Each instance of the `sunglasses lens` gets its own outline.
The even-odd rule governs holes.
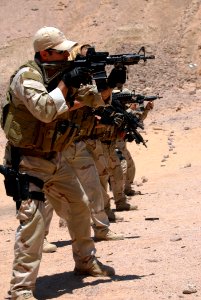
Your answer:
[[[63,54],[68,50],[58,50],[54,49],[50,49],[48,50],[53,51],[58,54]]]
[[[61,50],[57,50],[55,51],[59,54],[62,54],[66,52]]]

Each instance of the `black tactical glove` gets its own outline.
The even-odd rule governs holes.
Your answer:
[[[120,128],[123,123],[124,119],[124,115],[121,113],[116,113],[113,107],[111,106],[107,106],[105,107],[99,107],[99,108],[95,110],[95,114],[96,114],[102,117],[101,118],[100,122],[101,124],[110,125],[115,125]]]
[[[148,142],[144,140],[140,133],[136,130],[135,131],[131,131],[127,133],[126,134],[124,138],[125,141],[131,142],[135,140],[136,144],[140,144],[141,143],[146,147],[147,147],[146,142]]]
[[[104,107],[105,106],[101,106],[96,109],[95,109],[94,113],[99,116],[101,117],[100,122],[101,124],[110,125],[114,124],[113,119],[114,121],[113,115],[114,117],[115,112],[113,107],[112,106],[108,106]]]
[[[121,113],[115,113],[114,118],[114,122],[117,127],[121,127],[122,123],[123,125],[124,119],[124,115]]]
[[[114,88],[119,84],[123,85],[126,81],[126,70],[127,70],[125,66],[121,64],[116,64],[112,70],[109,76],[107,81],[108,85],[110,88]]]
[[[125,141],[130,142],[134,141],[135,139],[135,134],[133,132],[130,132],[126,133],[126,134],[124,138]]]
[[[84,67],[78,67],[76,68],[75,68],[71,71],[63,74],[62,79],[62,80],[68,88],[69,87],[79,88],[81,84],[85,84],[90,83],[91,79],[91,76],[88,69]]]

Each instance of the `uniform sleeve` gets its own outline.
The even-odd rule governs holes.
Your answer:
[[[58,87],[49,93],[48,92],[43,83],[43,80],[40,73],[36,70],[29,67],[21,68],[15,76],[11,84],[11,89],[16,98],[14,99],[16,105],[24,104],[31,113],[34,116],[41,121],[47,123],[51,122],[61,114],[67,111],[68,107],[62,93]]]
[[[105,106],[105,102],[103,100],[101,95],[98,91],[96,86],[94,85],[85,85],[87,86],[80,87],[75,96],[75,99],[80,102],[85,104],[87,106],[94,108],[96,108],[100,106]]]

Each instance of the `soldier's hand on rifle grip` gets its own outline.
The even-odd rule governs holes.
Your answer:
[[[121,113],[115,113],[114,118],[114,123],[115,123],[117,127],[121,127],[124,121],[124,115]]]
[[[154,108],[154,104],[153,101],[150,101],[146,104],[145,109],[146,110],[152,110]]]
[[[112,88],[114,88],[119,84],[123,85],[126,82],[127,72],[126,72],[127,70],[125,66],[121,64],[116,64],[114,68],[111,71],[108,77],[108,86]]]
[[[124,138],[125,141],[131,142],[135,140],[135,138],[134,134],[133,134],[129,132],[127,133],[126,134]]]
[[[88,69],[84,67],[79,67],[75,68],[69,72],[64,73],[62,77],[62,80],[68,88],[69,87],[79,88],[81,84],[85,84],[84,85],[90,82],[91,81],[91,77],[90,73]]]

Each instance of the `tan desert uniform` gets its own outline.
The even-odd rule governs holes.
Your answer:
[[[94,237],[97,239],[105,239],[109,230],[109,221],[107,216],[104,210],[104,201],[102,193],[102,190],[97,169],[96,168],[94,160],[91,154],[87,149],[85,141],[79,141],[74,143],[70,145],[68,150],[63,152],[63,154],[68,164],[73,168],[83,187],[88,197],[90,204],[91,212],[91,216],[93,221]]]
[[[94,136],[92,131],[96,128],[95,127],[96,122],[94,117],[90,116],[90,119],[87,115],[85,122],[82,126],[81,132],[79,132],[79,139],[83,140],[85,143],[88,151],[86,153],[88,152],[90,157],[89,159],[90,161],[92,157],[95,164],[96,168],[98,172],[99,178],[101,185],[102,196],[104,200],[98,201],[103,203],[100,205],[101,211],[105,208],[105,203],[109,203],[109,196],[106,191],[107,191],[107,186],[104,186],[105,182],[108,182],[109,175],[106,166],[106,162],[102,147],[101,141],[99,140],[100,136]],[[81,47],[85,46],[86,49],[90,45],[86,44],[84,45],[77,45],[73,48],[70,54],[69,60],[73,60],[76,58],[77,54],[81,54]],[[108,222],[107,220],[106,224],[104,220],[105,225],[109,223]],[[91,114],[91,112],[89,109],[89,114]],[[98,234],[97,229],[95,232]],[[94,222],[96,223],[98,227],[98,223]],[[104,214],[104,218],[105,220],[105,216]],[[105,232],[109,229],[103,231],[106,231]],[[103,230],[103,226],[102,229]]]
[[[108,202],[109,204],[110,198],[107,192],[108,182],[109,178],[109,174],[107,169],[107,165],[104,153],[103,154],[103,149],[102,144],[100,140],[100,137],[94,138],[92,137],[85,140],[87,149],[91,154],[93,158],[98,172],[101,185],[104,202],[104,208],[106,213],[110,218],[109,211],[107,206]]]
[[[102,150],[101,142],[97,140],[97,137],[90,138],[91,133],[95,125],[95,118],[91,112],[91,108],[83,107],[85,108],[70,112],[70,120],[81,126],[81,130],[79,131],[79,135],[75,140],[75,142],[71,144],[67,151],[64,151],[63,153],[67,161],[74,169],[89,199],[90,203],[92,218],[93,222],[94,236],[98,239],[109,237],[108,234],[115,239],[115,234],[109,232],[109,221],[104,209],[105,198],[109,202],[109,197],[102,185],[102,176],[106,177],[108,181],[108,174],[105,167],[105,159]],[[70,54],[69,60],[74,60],[78,54],[81,54],[81,47],[84,45],[76,45],[72,50]],[[51,211],[49,211],[49,215],[51,219]],[[97,91],[95,91],[97,98],[98,94]],[[104,170],[101,169],[103,165]],[[104,163],[101,161],[104,160]],[[104,105],[103,101],[102,105]],[[61,223],[63,223],[61,219]]]
[[[122,169],[116,153],[114,153],[117,131],[114,126],[106,126],[102,128],[97,129],[94,125],[95,123],[90,118],[90,110],[88,115],[86,115],[85,124],[82,123],[82,128],[80,133],[80,137],[86,144],[88,152],[90,153],[95,163],[98,172],[101,185],[105,211],[111,220],[115,220],[115,216],[110,207],[110,198],[107,192],[108,186],[108,181],[110,177],[110,179],[115,201],[120,202],[126,202],[126,197],[123,192],[123,188],[124,182]],[[80,46],[76,46],[71,53],[71,59],[74,59],[79,52],[80,54]],[[95,233],[101,232],[104,228],[103,226],[98,229],[100,230],[95,229]],[[113,180],[118,176],[118,181]],[[71,118],[71,121],[80,123],[77,121],[73,121]],[[111,139],[113,140],[111,143]],[[98,223],[96,223],[98,227]],[[103,231],[106,232],[106,230]]]
[[[107,216],[104,210],[104,201],[103,196],[104,190],[102,189],[94,160],[90,152],[86,148],[85,140],[89,135],[94,126],[94,115],[91,114],[91,108],[105,104],[97,90],[96,86],[91,86],[90,90],[86,86],[87,96],[85,91],[85,87],[79,89],[79,92],[77,98],[79,101],[83,101],[81,97],[87,97],[87,100],[91,107],[88,107],[79,108],[79,109],[69,112],[68,118],[72,124],[76,124],[79,128],[74,136],[73,140],[76,140],[68,146],[68,143],[64,150],[63,154],[68,164],[73,168],[81,183],[88,197],[90,204],[91,209],[92,217],[94,224],[93,228],[95,233],[95,238],[105,238],[109,231],[109,221]],[[45,228],[46,235],[48,234],[51,221],[53,213],[53,209],[48,201],[46,201],[46,230]],[[60,224],[65,225],[65,221],[60,219]]]
[[[121,133],[117,127],[118,126],[113,126],[109,125],[102,128],[95,128],[93,134],[93,135],[98,136],[100,141],[102,145],[102,149],[100,157],[104,154],[104,166],[102,160],[102,169],[103,173],[101,177],[101,174],[99,170],[99,175],[101,179],[101,183],[105,190],[106,197],[104,197],[105,203],[105,210],[110,217],[114,220],[114,216],[111,213],[112,211],[110,207],[110,199],[107,194],[108,185],[108,181],[110,181],[110,185],[113,195],[117,211],[128,210],[132,210],[138,208],[135,206],[133,206],[127,203],[127,198],[124,192],[124,180],[123,173],[120,161],[117,155],[115,150],[116,146],[116,141],[121,138]],[[104,172],[104,168],[103,166],[107,167],[106,168],[106,172]]]
[[[5,122],[4,131],[9,142],[6,149],[5,158],[6,164],[10,164],[10,145],[20,148],[20,160],[19,169],[44,181],[43,191],[57,213],[61,217],[67,220],[69,232],[72,239],[72,243],[73,255],[76,267],[85,269],[90,268],[95,260],[95,249],[94,244],[91,238],[90,227],[90,213],[88,205],[88,198],[83,189],[73,169],[65,162],[62,153],[56,152],[62,150],[62,145],[68,143],[68,137],[64,138],[59,132],[55,131],[58,118],[62,120],[66,113],[68,108],[62,94],[58,88],[49,93],[45,89],[42,76],[38,68],[34,66],[24,66],[17,73],[11,83],[10,89],[11,101],[9,112]],[[42,246],[44,237],[45,223],[44,202],[32,199],[23,201],[20,208],[17,212],[17,217],[20,221],[20,225],[17,230],[15,244],[15,256],[13,264],[13,274],[11,282],[11,293],[13,298],[21,294],[34,289],[42,253]],[[30,184],[30,191],[41,191],[37,186]]]
[[[126,159],[121,161],[121,165],[123,173],[124,183],[124,191],[126,194],[130,194],[132,191],[132,184],[134,181],[135,176],[136,172],[135,162],[134,161],[131,154],[127,148],[127,144],[124,140],[120,139],[121,140],[117,140],[116,145],[117,148],[122,152],[123,156]],[[127,112],[128,112],[138,116],[138,118],[142,121],[144,121],[146,118],[150,110],[145,107],[145,111],[133,110],[129,108],[128,107]]]
[[[121,161],[121,165],[123,173],[124,179],[124,191],[126,194],[130,192],[132,189],[132,184],[134,180],[135,176],[135,164],[133,159],[128,149],[127,148],[126,142],[123,140],[117,140],[116,145],[117,148],[122,152],[123,156],[126,159],[122,160]]]
[[[92,113],[90,107],[84,107],[69,113],[70,117],[70,121],[73,123],[80,124],[80,128],[79,133],[74,142],[68,147],[67,151],[64,151],[63,154],[67,161],[74,169],[85,191],[88,196],[90,202],[91,212],[93,223],[94,235],[96,239],[120,239],[120,235],[110,232],[109,228],[109,222],[108,217],[104,209],[104,202],[103,193],[106,193],[101,184],[96,164],[97,161],[94,153],[97,153],[98,143],[97,137],[94,136],[94,140],[90,139],[92,131],[96,124],[95,117]],[[87,148],[90,143],[90,150]],[[100,146],[101,148],[101,144],[99,141]],[[95,147],[96,149],[92,148]]]
[[[116,139],[117,139],[119,135],[118,130],[115,126],[108,126],[108,130],[106,130],[104,134],[100,139],[102,143],[103,151],[106,160],[107,170],[109,174],[109,176],[110,184],[116,206],[118,206],[118,203],[121,203],[126,201],[126,197],[123,191],[124,182],[123,178],[123,174],[121,166],[120,161],[115,151],[116,145]],[[110,207],[110,203],[105,203],[106,208]],[[103,186],[107,186],[107,182],[105,182]]]
[[[97,171],[95,168],[94,161],[89,151],[88,152],[83,141],[87,140],[94,125],[94,116],[91,116],[91,108],[85,108],[74,111],[70,113],[70,118],[76,119],[76,123],[82,126],[79,136],[79,139],[82,135],[82,143],[77,140],[76,143],[72,143],[68,151],[64,151],[64,155],[68,163],[73,167],[85,190],[90,200],[92,213],[92,217],[94,224],[95,235],[105,235],[108,231],[109,221],[104,211],[104,202],[102,198],[102,193],[106,192],[100,187],[100,182],[97,176]],[[48,201],[46,201],[46,228],[45,232],[47,237],[50,225],[53,214],[53,209]],[[81,54],[81,49],[84,45],[76,44],[71,51],[68,60],[75,60],[77,54]],[[94,87],[94,98],[100,97],[95,86]],[[65,220],[60,219],[60,225],[65,227]],[[85,111],[90,111],[90,117],[87,112],[87,117]],[[101,104],[104,105],[104,102]],[[100,188],[102,191],[101,193]]]

